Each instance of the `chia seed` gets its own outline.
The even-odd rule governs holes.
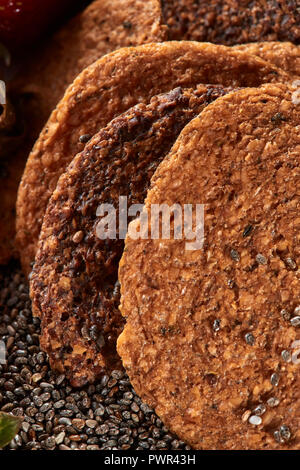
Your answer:
[[[266,411],[266,406],[263,404],[258,405],[256,408],[255,408],[253,412],[256,416],[260,416],[263,415]]]
[[[89,134],[85,134],[79,137],[79,141],[82,143],[86,143],[89,142],[90,138],[91,140],[91,135]]]
[[[260,425],[262,422],[262,421],[261,417],[256,415],[251,415],[249,419],[249,423],[256,426]]]
[[[213,330],[216,332],[220,330],[220,321],[219,319],[215,319],[213,323]]]
[[[273,407],[274,407],[278,406],[280,402],[279,399],[278,399],[274,397],[270,397],[267,402],[268,406]]]
[[[299,327],[300,325],[300,316],[296,316],[292,318],[291,318],[290,322],[292,326],[297,327]]]
[[[291,360],[291,353],[289,351],[285,350],[284,349],[281,353],[281,355],[282,359],[286,362],[290,362]]]
[[[243,234],[243,238],[246,238],[247,237],[252,233],[253,227],[252,225],[248,225],[244,230]]]
[[[291,436],[291,432],[289,427],[285,425],[281,425],[279,431],[280,435],[284,442],[289,440]]]
[[[266,265],[267,263],[267,259],[263,255],[259,253],[258,255],[257,253],[256,259],[257,263],[262,265]]]
[[[231,259],[235,261],[236,262],[238,262],[240,260],[240,256],[238,252],[234,249],[231,249],[230,253]]]
[[[279,377],[277,373],[273,373],[271,376],[270,381],[273,386],[278,386],[279,382]]]
[[[252,346],[255,344],[255,339],[252,333],[246,333],[245,336],[246,343]]]
[[[24,417],[19,434],[8,447],[12,450],[68,450],[72,449],[105,450],[167,449],[189,450],[188,446],[169,433],[153,411],[137,397],[124,370],[114,370],[109,376],[105,375],[96,384],[87,386],[82,389],[75,389],[69,385],[63,374],[56,375],[51,371],[46,354],[39,349],[40,319],[31,317],[31,306],[27,285],[18,266],[12,263],[9,267],[0,268],[0,339],[10,346],[6,365],[0,364],[0,410]],[[99,339],[99,332],[91,330],[89,334]],[[152,432],[154,424],[157,431]],[[110,396],[111,391],[115,392]]]
[[[291,317],[291,315],[286,309],[282,309],[281,311],[281,315],[284,320],[289,321]]]

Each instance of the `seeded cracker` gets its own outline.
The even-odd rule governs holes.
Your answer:
[[[296,44],[300,44],[300,16],[298,0],[212,0],[162,0],[163,19],[169,28],[169,38],[174,41],[179,39],[204,41],[231,46],[237,44],[262,41],[289,41]]]
[[[233,51],[226,47],[182,41],[141,46],[134,48],[125,48],[104,57],[83,71],[68,89],[64,97],[52,114],[40,136],[28,160],[19,190],[17,205],[17,240],[23,266],[28,273],[34,257],[41,225],[48,201],[57,184],[58,179],[72,159],[85,146],[81,136],[91,136],[112,119],[139,102],[147,102],[155,94],[167,91],[177,86],[191,87],[201,83],[221,84],[225,86],[255,86],[267,82],[282,81],[287,82],[290,78],[282,71],[254,56],[244,53]]]
[[[121,310],[127,321],[124,331],[118,339],[118,350],[135,390],[179,437],[197,449],[300,449],[300,384],[299,351],[300,330],[298,326],[300,286],[299,216],[300,172],[299,161],[300,137],[297,128],[300,124],[300,107],[292,103],[293,89],[285,85],[269,85],[256,89],[245,89],[218,99],[185,127],[173,148],[154,175],[146,201],[148,212],[151,204],[205,204],[205,239],[203,249],[189,252],[185,248],[186,240],[133,240],[128,237],[119,272],[121,287]],[[132,222],[132,227],[138,227],[138,222]]]
[[[75,157],[65,173],[60,177],[58,185],[51,198],[44,218],[35,265],[31,275],[31,292],[34,313],[42,318],[41,348],[48,353],[52,367],[67,375],[73,385],[80,386],[88,382],[92,382],[103,372],[118,367],[120,361],[116,351],[116,341],[123,328],[124,322],[118,308],[120,300],[118,277],[118,266],[125,242],[119,239],[119,223],[117,239],[100,240],[97,235],[97,226],[100,220],[96,213],[100,204],[112,204],[117,209],[119,205],[119,196],[128,196],[127,205],[143,203],[151,177],[159,164],[171,148],[183,127],[211,102],[231,90],[218,86],[201,86],[194,90],[177,88],[166,94],[153,97],[149,105],[140,104],[115,119],[94,137],[81,154]]]
[[[272,63],[295,77],[295,79],[300,78],[300,47],[288,42],[259,42],[257,43],[252,43],[234,46],[234,50],[245,51],[252,54],[256,55],[260,57],[264,60]]]

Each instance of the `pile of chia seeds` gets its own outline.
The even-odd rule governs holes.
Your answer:
[[[86,450],[163,450],[190,449],[186,445],[171,434],[154,412],[136,395],[124,370],[113,371],[110,376],[103,376],[101,380],[95,384],[79,389],[72,388],[63,375],[56,375],[50,370],[46,354],[39,349],[40,321],[32,317],[28,286],[18,266],[14,264],[0,270],[0,340],[5,342],[7,350],[6,365],[0,364],[0,410],[24,418],[20,431],[10,445],[10,449],[31,450],[39,449],[50,450],[67,450],[71,449]]]

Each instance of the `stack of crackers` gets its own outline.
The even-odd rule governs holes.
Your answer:
[[[137,393],[154,409],[167,426],[195,449],[300,449],[300,166],[300,14],[295,1],[183,1],[95,0],[86,10],[59,31],[28,63],[24,72],[8,86],[9,101],[0,117],[0,146],[3,153],[0,262],[5,263],[13,256],[19,256],[25,272],[29,275],[34,314],[42,320],[41,348],[47,352],[52,369],[64,373],[75,387],[91,383],[122,362]],[[175,235],[175,215],[171,220],[171,237],[150,236],[153,219],[152,206],[173,208],[202,207],[202,245],[187,250],[191,238],[183,229],[181,238]],[[115,207],[115,236],[99,237],[99,221],[108,207]],[[121,226],[120,200],[124,198],[128,207],[144,205],[140,218],[128,211],[129,232]],[[14,211],[16,190],[22,174],[16,205],[16,239],[14,243]]]

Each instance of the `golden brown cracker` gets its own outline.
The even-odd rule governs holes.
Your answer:
[[[80,138],[87,135],[91,136],[112,119],[138,102],[146,102],[155,94],[167,91],[177,86],[189,87],[201,83],[221,84],[225,86],[256,86],[262,83],[276,81],[288,81],[289,77],[284,72],[254,56],[221,46],[182,41],[174,42],[165,43],[126,48],[107,55],[83,71],[68,89],[63,99],[52,114],[40,136],[28,160],[19,191],[17,205],[17,239],[23,266],[27,273],[34,258],[41,225],[48,201],[57,184],[57,180],[75,155],[83,149],[84,144]]]
[[[299,227],[300,190],[299,149],[300,106],[294,101],[294,89],[283,84],[269,84],[257,89],[245,89],[218,99],[185,127],[173,148],[155,173],[146,201],[146,210],[153,225],[150,210],[154,204],[179,205],[192,204],[195,217],[196,204],[204,204],[204,244],[193,250],[187,249],[188,237],[148,239],[127,238],[119,273],[121,285],[121,310],[127,323],[118,341],[118,350],[137,394],[154,408],[165,424],[181,439],[197,449],[300,449],[300,429],[299,425],[300,387],[299,350],[300,334]],[[129,226],[133,233],[141,230],[138,219]]]
[[[297,46],[289,42],[282,42],[273,41],[269,42],[263,42],[251,43],[239,45],[233,47],[235,50],[244,51],[258,56],[282,69],[292,75],[296,77],[300,77],[300,46]]]
[[[31,277],[31,295],[33,303],[33,312],[42,318],[41,346],[47,353],[53,368],[65,373],[73,385],[79,386],[95,380],[102,372],[115,369],[120,360],[116,353],[116,340],[123,327],[123,320],[118,309],[119,301],[118,266],[124,245],[120,225],[116,223],[116,234],[110,239],[100,239],[96,232],[101,219],[97,209],[104,204],[112,205],[119,221],[120,211],[128,219],[119,206],[119,197],[126,198],[126,206],[143,203],[150,180],[156,168],[170,149],[184,126],[212,101],[232,90],[221,86],[203,85],[194,90],[177,88],[166,94],[153,97],[148,105],[139,104],[113,120],[88,143],[82,153],[75,157],[65,173],[61,177],[47,207],[39,242],[39,247]]]

